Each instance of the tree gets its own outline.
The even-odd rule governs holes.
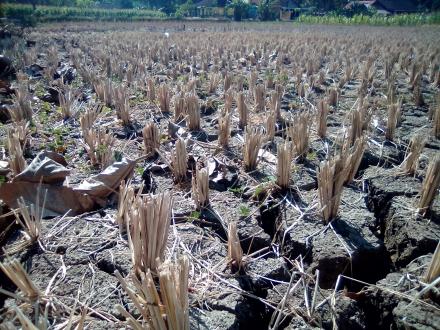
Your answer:
[[[175,16],[178,18],[186,16],[189,16],[193,10],[194,7],[193,0],[187,0],[187,1],[179,6],[175,12]]]
[[[120,0],[120,7],[125,9],[129,9],[133,8],[133,1],[131,0]]]
[[[233,0],[229,5],[228,7],[233,8],[234,14],[234,20],[236,21],[240,21],[244,18],[247,18],[248,13],[250,5],[246,2],[243,0]]]
[[[336,10],[341,9],[350,1],[346,0],[304,0],[303,2],[303,6],[306,7],[314,7],[319,10],[324,11],[332,11]]]
[[[276,19],[277,15],[277,13],[273,12],[272,7],[273,9],[273,1],[271,0],[262,0],[258,6],[257,11],[258,9],[258,13],[260,20],[266,21],[268,20],[272,20]]]

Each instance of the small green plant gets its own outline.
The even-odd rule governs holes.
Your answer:
[[[107,106],[103,106],[101,112],[104,114],[108,114],[112,112],[112,109],[111,108]]]
[[[192,211],[188,218],[188,219],[192,220],[199,219],[201,215],[201,212],[197,211]]]
[[[274,182],[276,181],[276,177],[272,175],[268,175],[270,176],[267,176],[263,178],[263,182]]]
[[[298,172],[299,170],[299,166],[296,164],[292,164],[291,167],[291,172],[294,173]]]
[[[135,168],[135,172],[140,176],[142,176],[144,172],[144,168],[142,166],[138,166]]]
[[[244,188],[242,187],[231,187],[227,189],[229,190],[227,191],[229,191],[235,194],[243,194],[244,190]]]
[[[285,85],[288,83],[288,76],[286,72],[285,71],[281,73],[276,76],[275,81],[280,84]]]
[[[67,130],[66,132],[66,128],[56,128],[52,130],[53,140],[47,144],[48,148],[53,151],[61,153],[63,153],[66,151],[66,147],[64,137],[68,132]]]
[[[117,150],[116,149],[113,153],[113,157],[116,162],[118,162],[122,161],[123,157],[123,153],[121,151]]]
[[[313,151],[312,151],[308,153],[306,157],[307,160],[312,161],[316,160],[317,158],[317,153]]]
[[[34,91],[35,95],[39,98],[42,98],[44,96],[45,92],[44,86],[40,84],[37,84],[35,87],[35,93]],[[43,103],[48,103],[46,102],[45,102]]]
[[[246,217],[250,215],[250,209],[247,205],[243,204],[242,203],[239,207],[239,213],[241,217]]]
[[[264,192],[265,188],[264,190],[264,185],[260,184],[261,185],[258,185],[255,189],[253,196],[255,198],[257,198]]]
[[[41,110],[45,112],[46,114],[50,112],[51,110],[51,104],[48,102],[43,102],[42,107],[41,105]]]

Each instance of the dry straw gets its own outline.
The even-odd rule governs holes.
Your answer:
[[[317,133],[320,138],[324,138],[326,137],[327,129],[327,120],[329,112],[329,107],[327,102],[324,98],[323,100],[319,100],[318,102],[317,111],[318,109],[317,118]]]
[[[130,124],[130,110],[128,92],[126,88],[126,87],[122,86],[122,85],[114,89],[114,102],[116,113],[118,119],[121,120],[123,125],[126,126]]]
[[[344,181],[346,180],[347,176],[345,172],[346,164],[346,159],[341,155],[335,156],[335,158],[322,162],[319,168],[317,177],[318,181],[318,191],[322,216],[325,223],[328,223],[336,217],[338,213]]]
[[[26,122],[25,120],[15,123],[14,127],[10,127],[8,130],[8,134],[15,135],[15,136],[19,141],[22,148],[24,150],[26,146],[27,140],[29,134],[29,130],[30,122]]]
[[[217,73],[214,73],[210,75],[209,80],[209,84],[208,91],[210,94],[215,93],[219,84],[221,80],[221,75]]]
[[[271,95],[270,96],[270,102],[269,102],[271,113],[272,111],[275,115],[276,120],[280,120],[281,118],[281,96],[278,91],[272,91]]]
[[[153,122],[148,122],[144,127],[142,131],[144,144],[145,152],[147,155],[153,153],[154,153],[159,149],[160,145],[160,132],[158,126]]]
[[[249,82],[249,90],[250,94],[254,96],[254,101],[255,99],[256,88],[258,76],[256,72],[255,71],[251,71],[248,78]]]
[[[101,130],[97,130],[89,129],[83,133],[83,138],[85,142],[85,148],[92,164],[94,166],[98,165],[104,168],[111,164],[113,161],[113,147],[115,142],[115,138],[110,134],[106,133]]]
[[[260,112],[264,111],[265,107],[265,93],[266,93],[264,85],[263,85],[260,84],[255,87],[255,110],[256,112]]]
[[[277,146],[277,179],[276,184],[282,189],[287,189],[289,186],[291,174],[291,170],[292,152],[292,148],[290,142],[285,142]]]
[[[7,146],[9,154],[9,166],[14,175],[21,173],[25,169],[27,165],[23,155],[23,151],[18,134],[13,130],[9,130],[7,138]]]
[[[243,152],[243,158],[244,166],[246,171],[251,171],[255,170],[258,163],[258,154],[262,144],[264,136],[263,132],[259,129],[249,129],[248,127],[245,137]]]
[[[33,282],[26,271],[21,264],[17,259],[7,259],[7,262],[0,262],[0,268],[4,274],[8,277],[21,292],[25,296],[23,297],[31,302],[35,301],[42,296],[42,292],[38,288]]]
[[[78,91],[76,91],[72,89],[67,86],[63,86],[62,88],[58,90],[58,97],[60,106],[63,116],[64,119],[68,119],[74,115],[78,107]]]
[[[44,197],[42,206],[40,206],[40,201],[41,187],[37,188],[36,203],[31,205],[27,207],[23,197],[17,198],[18,208],[17,212],[14,209],[14,214],[18,223],[19,223],[24,230],[26,234],[28,240],[31,244],[35,242],[39,239],[41,232],[41,222],[42,222],[44,206],[46,202],[46,193]]]
[[[12,106],[9,108],[9,112],[13,121],[17,123],[24,120],[28,122],[32,120],[32,116],[33,114],[31,106],[31,101],[32,97],[29,92],[26,84],[21,84],[16,88]]]
[[[266,137],[268,141],[273,141],[275,135],[276,129],[276,115],[273,111],[269,112],[266,118],[265,127],[266,133]]]
[[[411,175],[415,174],[418,167],[419,162],[419,158],[424,147],[426,142],[424,137],[419,134],[412,137],[407,149],[405,158],[400,167],[400,171],[405,174]]]
[[[297,88],[297,93],[300,98],[304,98],[306,95],[305,85],[304,82],[300,82]]]
[[[400,126],[402,121],[402,115],[403,99],[401,98],[400,97],[396,103],[397,111],[396,109],[397,115],[396,113],[397,122],[397,126]]]
[[[224,79],[224,90],[226,96],[226,92],[231,88],[232,84],[232,76],[226,73]]]
[[[228,262],[233,272],[240,271],[243,267],[243,251],[241,247],[240,242],[237,231],[237,227],[236,222],[230,222],[228,226]]]
[[[245,102],[245,97],[243,92],[239,92],[238,94],[237,92],[237,105],[239,117],[239,126],[242,130],[243,129],[247,126],[248,122],[249,112],[248,108]]]
[[[174,151],[172,153],[171,168],[176,182],[184,181],[187,175],[188,165],[186,146],[186,144],[182,138],[179,138],[176,142]]]
[[[158,89],[158,97],[159,101],[160,109],[163,113],[169,113],[170,111],[170,92],[168,86],[164,84],[162,84]]]
[[[327,99],[329,105],[332,106],[336,107],[338,103],[339,93],[337,88],[335,87],[329,89]]]
[[[230,134],[230,116],[229,111],[226,110],[221,112],[218,119],[219,130],[218,133],[218,140],[219,146],[225,148],[228,146]]]
[[[425,104],[422,92],[421,83],[421,74],[419,79],[419,77],[417,77],[414,83],[413,91],[414,101],[416,106],[421,106]]]
[[[127,231],[127,221],[130,220],[125,217],[129,212],[132,205],[135,197],[134,188],[124,181],[121,181],[119,189],[118,208],[116,216],[116,221],[120,230],[121,235]]]
[[[97,104],[99,105],[96,105],[92,108],[87,109],[84,113],[80,115],[80,126],[84,136],[85,132],[92,128],[94,123],[98,117],[98,116],[102,109],[102,105]]]
[[[188,119],[188,127],[190,131],[196,131],[200,130],[200,109],[198,97],[195,95],[190,95],[186,97],[186,104]]]
[[[440,96],[437,96],[437,103],[434,110],[433,117],[433,129],[432,131],[435,138],[440,139]]]
[[[428,283],[431,283],[440,277],[440,242],[439,242],[433,255],[425,276],[424,280]]]
[[[353,181],[360,165],[363,157],[366,146],[366,140],[364,136],[360,136],[355,142],[351,149],[348,145],[343,148],[346,149],[342,151],[345,155],[341,157],[346,159],[345,163],[345,167],[344,171],[346,176],[344,183],[349,183]]]
[[[114,102],[114,89],[112,85],[112,83],[110,79],[106,80],[102,80],[98,78],[94,79],[93,86],[94,90],[101,102],[104,102],[106,106],[110,107],[113,106]]]
[[[208,170],[205,168],[201,169],[196,169],[196,172],[192,179],[192,197],[196,205],[197,210],[200,210],[208,205],[209,205],[209,179]]]
[[[183,119],[186,113],[185,102],[185,97],[180,93],[174,97],[174,120],[176,123]]]
[[[132,255],[132,259],[135,271],[138,273],[145,272],[149,269],[155,271],[163,260],[165,249],[167,242],[172,210],[172,199],[169,192],[153,196],[138,196],[134,199],[130,208],[127,208],[127,212],[125,216],[128,220],[130,228],[129,233],[129,244]]]
[[[426,175],[422,185],[422,187],[420,195],[421,195],[419,203],[419,209],[420,213],[424,214],[428,210],[437,194],[440,184],[440,157],[438,154],[430,163],[427,169]]]
[[[147,96],[150,101],[153,102],[156,100],[155,82],[153,79],[148,79],[147,84]]]
[[[296,116],[293,121],[291,125],[289,125],[287,129],[287,133],[293,144],[294,153],[296,157],[303,157],[307,153],[309,144],[309,113],[303,113]]]
[[[189,313],[188,284],[189,262],[187,257],[180,257],[176,264],[168,261],[159,267],[159,286],[160,290],[158,291],[152,275],[150,271],[140,274],[140,279],[132,275],[131,278],[133,285],[129,285],[119,272],[115,272],[120,284],[142,317],[143,321],[135,318],[126,311],[121,305],[117,305],[118,310],[126,317],[129,326],[137,330],[147,329],[164,330],[189,330]]]
[[[350,147],[353,146],[356,141],[361,137],[363,133],[363,129],[362,118],[361,109],[356,109],[351,112],[351,120],[348,135],[348,142]]]
[[[392,141],[393,141],[397,124],[397,118],[398,114],[397,109],[398,111],[397,105],[393,103],[388,106],[388,114],[386,131],[385,136],[387,140]]]

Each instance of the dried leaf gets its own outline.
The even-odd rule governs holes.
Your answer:
[[[275,155],[268,151],[263,149],[259,149],[258,156],[260,157],[266,161],[273,164],[277,164],[277,158]]]
[[[0,161],[0,175],[7,175],[10,171],[9,162],[7,161]]]
[[[80,192],[85,193],[95,198],[104,198],[108,196],[113,192],[119,187],[121,181],[128,179],[132,175],[136,162],[128,159],[123,158],[121,162],[116,162],[109,166],[100,173],[81,183],[75,190]]]
[[[215,159],[211,158],[210,157],[207,161],[208,175],[211,176],[213,174],[217,167],[217,161]]]
[[[94,200],[89,196],[73,189],[69,187],[44,184],[42,184],[41,188],[43,192],[47,191],[46,200],[43,212],[43,217],[63,215],[67,213],[69,216],[73,216],[93,210],[95,205]],[[39,183],[27,182],[15,182],[11,183],[6,183],[0,186],[0,198],[11,208],[18,208],[17,199],[22,196],[26,205],[35,204]],[[39,203],[40,207],[43,207],[45,193],[39,195]]]
[[[48,184],[57,184],[61,185],[64,181],[66,177],[70,174],[70,170],[62,165],[67,165],[64,157],[54,152],[40,152],[34,159],[31,163],[24,171],[20,173],[14,178],[13,182],[31,182],[38,183],[40,182]]]

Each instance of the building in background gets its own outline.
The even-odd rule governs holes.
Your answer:
[[[369,1],[352,1],[344,7],[347,9],[351,9],[355,5],[362,5],[368,8],[368,9],[372,9],[376,10],[378,14],[391,15],[396,14],[411,13],[418,12],[417,1],[413,0],[373,0]]]

